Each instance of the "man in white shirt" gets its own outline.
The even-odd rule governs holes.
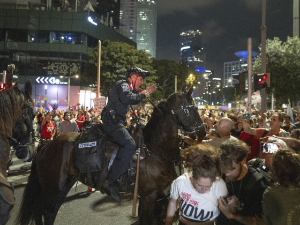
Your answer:
[[[70,114],[69,112],[65,112],[64,115],[64,121],[61,122],[59,128],[59,134],[58,134],[59,136],[63,134],[65,134],[71,132],[78,132],[79,130],[78,126],[77,126],[76,122],[72,121],[70,121]]]

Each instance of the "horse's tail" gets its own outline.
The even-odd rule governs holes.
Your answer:
[[[34,218],[33,216],[32,205],[33,207],[35,201],[38,197],[40,193],[41,189],[40,184],[38,178],[36,162],[35,158],[32,162],[30,175],[28,179],[28,182],[25,188],[20,208],[16,219],[16,223],[22,225],[27,225],[32,223]]]

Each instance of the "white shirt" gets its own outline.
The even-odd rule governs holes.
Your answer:
[[[211,187],[208,193],[202,194],[196,191],[192,184],[187,172],[179,177],[175,180],[173,182],[171,186],[170,196],[172,199],[176,199],[180,198],[180,204],[181,216],[190,221],[195,222],[214,220],[218,216],[220,212],[217,206],[217,199],[221,196],[227,196],[228,192],[225,182],[220,178],[216,178]],[[214,200],[214,204],[210,199]]]

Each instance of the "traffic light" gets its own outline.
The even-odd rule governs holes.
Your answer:
[[[245,92],[245,78],[247,75],[247,71],[241,73],[234,75],[233,74],[233,79],[239,80],[238,81],[238,83],[235,83],[235,88],[241,91],[241,92]]]
[[[263,88],[270,87],[270,75],[269,73],[265,73],[263,74],[254,74],[254,91],[255,91],[259,90]]]

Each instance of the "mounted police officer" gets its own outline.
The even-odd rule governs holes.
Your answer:
[[[106,134],[115,140],[120,146],[119,150],[114,163],[109,172],[107,180],[103,184],[104,191],[118,201],[120,201],[120,197],[117,185],[117,179],[121,176],[132,159],[136,149],[136,145],[135,142],[126,129],[126,116],[129,105],[135,105],[142,101],[146,97],[147,97],[157,89],[156,84],[147,87],[145,91],[140,91],[139,89],[142,84],[143,86],[143,79],[149,75],[149,72],[136,67],[127,70],[126,75],[126,79],[118,80],[111,88],[108,94],[108,101],[102,112],[101,118],[103,123],[103,128]]]

